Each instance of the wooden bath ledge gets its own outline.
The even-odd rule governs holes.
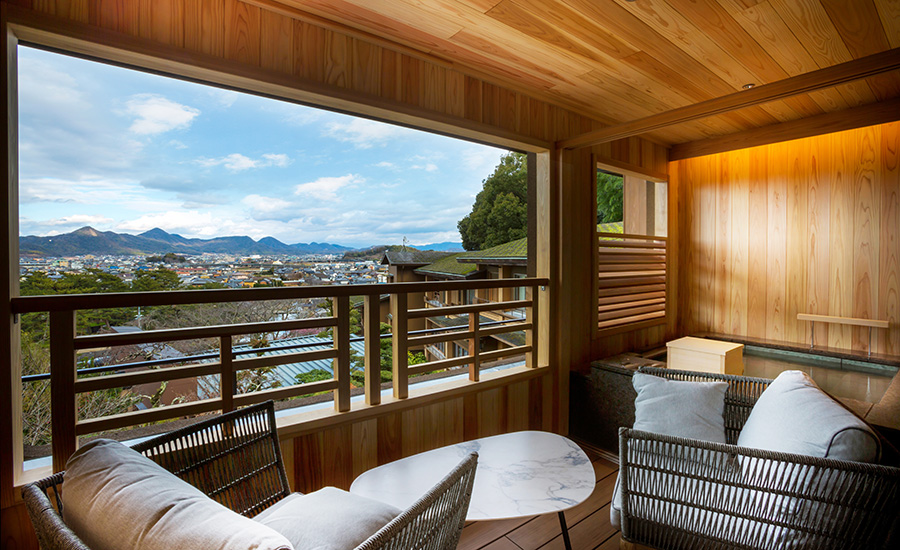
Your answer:
[[[815,337],[814,326],[815,322],[852,325],[857,326],[868,327],[868,345],[867,354],[871,358],[871,336],[873,328],[880,328],[885,329],[889,328],[889,321],[824,315],[799,313],[796,318],[801,321],[809,321],[811,324],[811,336],[810,349],[814,349]]]

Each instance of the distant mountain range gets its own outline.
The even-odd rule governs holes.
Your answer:
[[[186,254],[216,253],[242,255],[258,254],[262,255],[281,254],[299,255],[308,254],[339,254],[353,249],[349,247],[326,243],[306,243],[286,244],[272,237],[266,237],[256,241],[247,236],[231,236],[208,239],[187,238],[155,228],[138,235],[122,234],[109,231],[102,232],[90,227],[84,227],[70,233],[47,237],[33,236],[20,237],[20,253],[49,256],[72,256],[88,254],[103,255],[118,255],[155,254],[171,252]]]
[[[429,250],[451,252],[460,252],[464,251],[461,242],[442,242],[441,243],[437,243],[421,245],[414,245],[414,248],[421,250]]]

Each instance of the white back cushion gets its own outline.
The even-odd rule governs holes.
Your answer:
[[[865,462],[876,462],[880,455],[880,444],[877,437],[867,424],[819,389],[813,380],[802,371],[785,371],[780,374],[761,395],[752,410],[736,442],[740,446],[820,457]]]
[[[63,520],[92,550],[118,550],[123,549],[156,550],[221,549],[288,550],[292,547],[287,539],[270,528],[238,514],[217,503],[196,488],[178,478],[149,459],[115,441],[98,439],[77,450],[68,461],[62,488]]]

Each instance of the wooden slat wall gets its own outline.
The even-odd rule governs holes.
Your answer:
[[[805,344],[809,343],[809,323],[796,320],[798,312],[890,320],[891,329],[873,331],[873,353],[900,355],[900,123],[892,123],[799,140],[672,162],[670,188],[676,187],[682,196],[676,216],[682,221],[681,266],[685,273],[679,280],[681,314],[677,328],[682,334],[706,331]],[[816,344],[837,348],[864,351],[868,343],[865,328],[824,324],[816,328]]]
[[[549,395],[543,390],[550,382],[549,374],[500,387],[429,403],[424,406],[386,413],[359,421],[283,439],[282,446],[292,489],[306,493],[328,485],[348,489],[352,480],[367,469],[418,453],[467,440],[513,431],[550,429],[550,416],[544,413]]]

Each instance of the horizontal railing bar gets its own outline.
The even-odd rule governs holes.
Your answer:
[[[445,369],[469,364],[473,359],[469,356],[462,356],[413,365],[409,365],[408,370],[410,375]]]
[[[514,300],[516,301],[497,302],[493,302],[485,304],[479,304],[452,306],[448,306],[436,308],[428,308],[412,309],[408,311],[407,317],[411,319],[472,313],[476,313],[500,310],[515,309],[532,306],[532,300]]]
[[[434,281],[355,285],[340,285],[243,289],[212,289],[148,292],[22,296],[10,299],[12,312],[18,314],[51,311],[66,311],[111,308],[139,307],[235,302],[242,302],[320,298],[442,291],[544,286],[550,284],[549,278],[516,278],[512,279],[489,279],[450,281]]]
[[[875,328],[881,328],[886,329],[890,326],[889,321],[872,319],[832,316],[816,314],[797,313],[797,320],[838,324],[844,324]]]
[[[448,332],[441,334],[408,338],[407,342],[409,347],[415,347],[450,341],[466,339],[474,336],[474,332],[466,330],[461,332],[457,331]]]
[[[327,380],[313,382],[281,388],[277,388],[249,393],[235,395],[234,400],[235,406],[241,407],[258,403],[269,400],[278,400],[317,393],[336,389],[338,384],[335,379]]]
[[[221,410],[222,402],[220,398],[215,398],[200,401],[130,412],[96,418],[77,422],[75,426],[76,435],[81,436],[103,431],[113,430],[148,423],[219,410]]]
[[[149,370],[136,373],[127,373],[80,379],[75,382],[75,393],[84,393],[114,388],[128,387],[148,383],[160,382],[202,376],[219,374],[221,366],[219,362],[207,364]]]
[[[96,374],[121,371],[147,367],[215,359],[219,357],[218,353],[205,354],[145,361],[83,368],[76,371],[76,375]],[[250,355],[262,352],[287,350],[323,346],[333,346],[333,340],[319,342],[313,342],[283,346],[275,346],[234,351],[233,356]],[[465,329],[465,326],[456,327],[425,329],[410,331],[409,335],[420,334],[427,334]],[[32,382],[50,379],[50,373],[38,373],[40,374],[26,375],[21,377],[22,382]],[[481,323],[480,327],[488,327],[518,322],[514,319],[498,321],[493,321]],[[365,337],[352,337],[349,342],[359,342],[364,341]],[[393,337],[392,333],[382,333],[380,339],[389,339]]]
[[[219,325],[200,327],[140,331],[124,333],[80,336],[75,337],[75,350],[112,346],[120,346],[149,343],[157,343],[193,339],[212,338],[228,335],[235,335],[331,327],[336,325],[337,319],[333,317],[323,317],[270,322],[263,322],[239,324]]]
[[[330,349],[289,354],[281,355],[273,355],[233,361],[234,371],[262,368],[281,365],[291,363],[298,363],[337,358],[339,349]]]
[[[481,336],[489,336],[517,331],[530,330],[533,328],[533,324],[528,322],[514,322],[509,324],[483,329],[479,331]]]
[[[482,364],[485,362],[510,356],[523,354],[532,351],[532,346],[526,345],[520,346],[479,353],[479,355],[482,360]]]
[[[619,233],[599,232],[598,230],[597,236],[604,239],[608,238],[623,239],[645,241],[659,241],[666,242],[668,237],[661,236],[641,235],[637,234]]]

